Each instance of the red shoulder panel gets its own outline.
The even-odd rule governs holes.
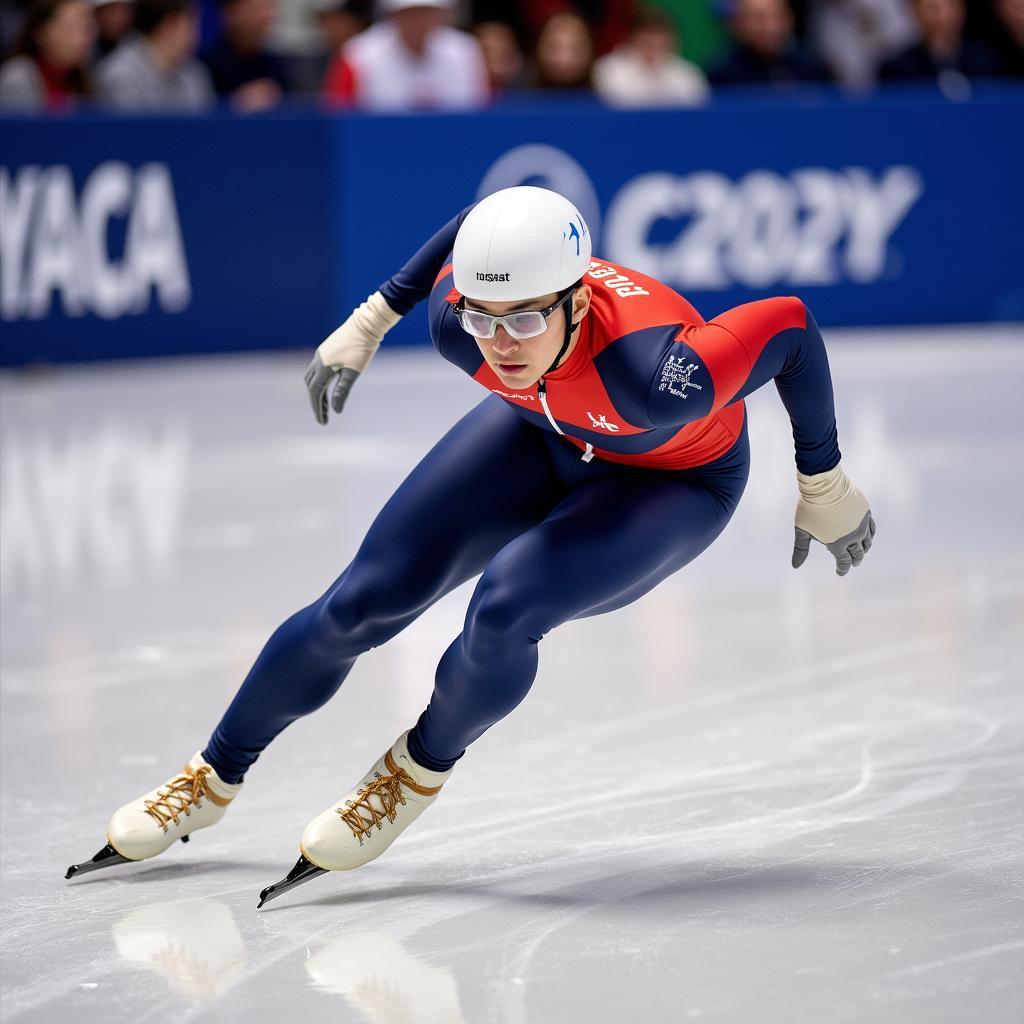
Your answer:
[[[704,320],[687,300],[667,286],[648,276],[616,264],[595,258],[583,280],[593,289],[590,318],[592,329],[591,356],[596,356],[606,347],[620,337],[646,328],[677,324],[704,326]]]
[[[806,308],[801,300],[794,297],[778,297],[745,304],[731,309],[703,326],[685,326],[675,339],[686,343],[705,363],[714,383],[715,402],[712,412],[721,409],[740,390],[768,342],[783,331],[793,328],[806,328]]]
[[[807,329],[806,307],[800,299],[790,296],[766,299],[741,305],[727,311],[714,319],[711,323],[721,326],[742,341],[750,356],[752,365],[757,360],[769,340],[784,331],[793,328]]]

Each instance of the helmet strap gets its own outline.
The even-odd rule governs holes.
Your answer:
[[[545,375],[555,370],[569,346],[573,334],[580,325],[572,323],[572,309],[575,291],[577,286],[573,285],[570,294],[570,299],[567,304],[569,311],[566,315],[566,326],[562,345],[554,360],[545,372]]]

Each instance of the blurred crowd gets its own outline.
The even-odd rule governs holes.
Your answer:
[[[932,84],[954,99],[968,95],[975,81],[1024,77],[1024,0],[795,0],[523,0],[171,0],[3,0],[0,9],[0,108],[60,112],[82,103],[149,111],[197,110],[222,101],[241,112],[268,110],[287,100],[317,97],[330,107],[375,110],[468,109],[517,95],[592,94],[608,104],[633,107],[702,105],[715,93],[738,85],[787,92],[826,82],[860,92],[898,82]]]

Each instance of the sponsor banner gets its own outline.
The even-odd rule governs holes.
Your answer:
[[[1017,197],[1024,174],[1024,90],[1010,88],[958,104],[915,92],[858,101],[838,99],[723,102],[701,111],[613,112],[582,106],[540,116],[525,109],[499,117],[363,119],[346,126],[348,152],[394,153],[380,166],[350,161],[346,187],[359,196],[382,187],[397,197],[388,209],[352,209],[348,218],[346,266],[357,260],[367,276],[344,295],[339,314],[361,298],[360,291],[386,277],[414,247],[458,209],[498,189],[519,184],[545,184],[573,198],[592,231],[595,255],[658,278],[683,293],[708,319],[733,305],[771,295],[796,294],[808,302],[823,327],[1024,319],[1024,206]],[[412,341],[424,337],[425,319],[413,313],[395,329],[396,338]],[[412,241],[405,253],[392,251],[397,241]]]
[[[0,120],[0,362],[11,364],[47,359],[86,359],[304,346],[329,328],[338,269],[334,266],[327,155],[330,124],[319,118],[254,121],[224,117],[166,120],[83,117],[79,120]]]
[[[914,94],[855,101],[820,96],[812,102],[729,101],[704,110],[628,112],[554,101],[475,114],[371,117],[303,114],[245,118],[118,119],[95,116],[44,122],[0,119],[0,363],[313,346],[457,211],[496,189],[523,183],[547,185],[573,198],[591,228],[595,255],[657,277],[683,293],[708,317],[739,303],[772,294],[801,295],[824,326],[1024,319],[1024,204],[1019,203],[1019,182],[1024,179],[1024,91],[1007,89],[961,104]],[[392,331],[391,343],[425,343],[425,315],[418,309]]]

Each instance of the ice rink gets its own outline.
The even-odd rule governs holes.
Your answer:
[[[484,391],[431,351],[383,351],[329,429],[315,425],[303,384],[304,354],[99,365],[2,376],[2,1006],[4,1022],[358,1022],[392,1024],[599,1022],[1021,1022],[1024,1018],[1024,348],[1024,328],[828,333],[845,467],[871,500],[879,532],[865,564],[841,580],[819,545],[799,573],[789,568],[795,486],[789,424],[773,387],[749,400],[753,469],[746,495],[728,530],[702,558],[629,609],[563,626],[542,641],[540,677],[523,705],[470,749],[436,803],[383,858],[353,873],[324,875],[256,912],[258,891],[293,866],[303,825],[357,780],[427,703],[435,662],[459,630],[470,588],[457,590],[391,643],[364,656],[331,704],[287,730],[260,760],[223,822],[155,860],[63,881],[65,869],[101,848],[111,811],[174,773],[205,740],[272,628],[327,587],[349,560],[377,509],[420,456]]]

